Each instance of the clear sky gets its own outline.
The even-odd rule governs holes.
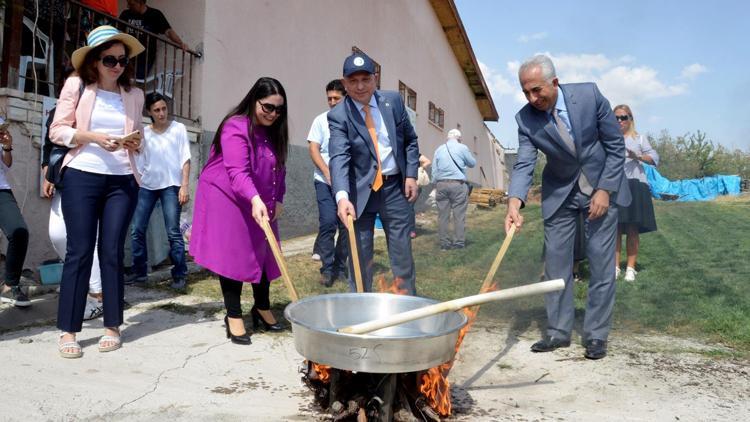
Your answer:
[[[750,1],[694,0],[560,1],[456,0],[457,7],[500,115],[500,122],[487,124],[505,147],[517,148],[517,127],[513,116],[525,102],[518,84],[517,69],[523,60],[537,53],[545,53],[553,57],[560,83],[594,81],[612,104],[627,103],[633,108],[638,131],[657,135],[663,128],[676,136],[701,129],[717,144],[750,152]]]

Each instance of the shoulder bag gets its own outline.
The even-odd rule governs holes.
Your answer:
[[[47,181],[59,188],[62,184],[62,176],[63,171],[62,164],[66,155],[70,149],[66,146],[54,144],[50,152],[47,170],[45,177]],[[82,80],[79,89],[79,95],[76,101],[76,109],[85,89],[85,85]],[[49,135],[49,126],[47,129]]]

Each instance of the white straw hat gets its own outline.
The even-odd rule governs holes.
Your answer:
[[[107,42],[116,40],[121,42],[126,45],[129,51],[129,59],[145,51],[145,47],[133,36],[121,32],[117,29],[108,25],[102,25],[92,30],[87,37],[87,45],[76,50],[72,53],[71,61],[75,69],[79,69],[89,51],[94,48]]]

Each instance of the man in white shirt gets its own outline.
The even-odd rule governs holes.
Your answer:
[[[189,199],[190,147],[185,126],[178,122],[169,120],[166,100],[160,93],[151,93],[146,96],[145,106],[154,124],[145,128],[141,152],[138,156],[138,169],[141,174],[141,182],[136,209],[133,216],[132,249],[135,278],[135,283],[145,283],[147,279],[147,260],[146,231],[151,214],[157,200],[161,200],[162,209],[170,247],[170,257],[174,266],[171,271],[172,279],[171,287],[177,290],[185,290],[187,271],[183,237],[180,230],[180,218],[181,208]]]
[[[326,111],[317,116],[314,120],[307,138],[309,146],[309,153],[315,166],[314,177],[314,183],[319,213],[319,232],[316,240],[317,252],[320,256],[321,264],[321,276],[320,283],[328,287],[332,286],[336,279],[346,277],[347,248],[346,243],[348,239],[347,231],[337,216],[337,209],[333,191],[331,187],[331,178],[328,166],[329,158],[328,150],[330,135]],[[337,79],[328,83],[326,87],[326,93],[329,110],[344,99],[346,92],[341,80]],[[334,245],[334,239],[337,229],[339,233]]]

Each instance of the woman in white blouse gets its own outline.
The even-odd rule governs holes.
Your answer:
[[[625,139],[626,155],[624,170],[627,176],[632,197],[631,204],[627,207],[619,207],[619,220],[616,253],[616,273],[618,278],[620,274],[619,262],[621,246],[621,234],[626,234],[626,244],[627,262],[624,279],[626,281],[635,281],[637,271],[635,270],[640,241],[640,234],[657,230],[651,194],[650,189],[642,163],[657,165],[659,161],[659,155],[650,144],[647,138],[637,133],[632,111],[629,106],[624,104],[614,107],[614,113]]]
[[[120,327],[123,321],[124,288],[122,272],[125,234],[136,203],[138,188],[134,155],[140,147],[142,124],[143,91],[133,86],[133,57],[145,49],[135,38],[109,26],[100,26],[89,33],[86,46],[76,50],[70,59],[78,74],[68,78],[60,94],[53,122],[50,127],[50,141],[70,148],[63,161],[62,192],[62,207],[67,233],[67,250],[60,289],[57,326],[61,331],[58,347],[61,357],[80,358],[83,351],[75,336],[81,329],[92,262],[98,232],[98,253],[102,277],[104,333],[98,344],[99,352],[108,352],[121,348]]]

